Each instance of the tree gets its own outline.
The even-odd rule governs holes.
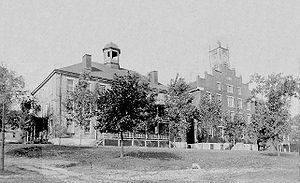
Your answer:
[[[15,72],[10,70],[4,66],[0,66],[0,92],[1,98],[0,102],[2,103],[4,102],[8,105],[12,103],[14,98],[15,99],[17,98],[19,93],[21,92],[25,85],[24,80],[22,76],[17,76]]]
[[[259,142],[270,142],[274,146],[280,156],[279,148],[278,147],[283,138],[284,135],[288,133],[289,127],[288,122],[290,118],[289,109],[289,102],[291,97],[299,97],[299,79],[296,79],[291,76],[284,76],[281,74],[272,74],[265,77],[256,74],[252,76],[251,82],[257,85],[253,90],[253,94],[262,98],[261,100],[256,102],[255,109],[255,114],[253,115],[252,120],[254,130],[251,130],[256,133]]]
[[[97,128],[100,132],[119,133],[121,137],[121,157],[125,156],[124,155],[123,138],[123,133],[127,131],[132,132],[138,127],[144,124],[144,123],[149,117],[153,100],[149,86],[148,87],[149,83],[142,80],[136,75],[128,72],[128,74],[123,76],[119,76],[115,75],[112,81],[110,90],[108,89],[101,93],[97,101],[98,115],[99,116],[98,121]]]
[[[206,141],[208,141],[210,132],[217,128],[218,126],[222,124],[222,115],[221,102],[217,100],[213,97],[211,99],[208,95],[204,94],[200,99],[200,101],[198,107],[198,116],[197,118],[199,122],[197,126],[197,130],[199,131],[201,135],[201,139],[206,139]]]
[[[196,119],[197,113],[196,115],[197,110],[195,106],[192,104],[193,97],[189,92],[189,86],[184,80],[184,78],[179,77],[178,73],[176,77],[176,78],[171,80],[169,85],[168,87],[168,91],[165,104],[165,112],[166,116],[168,119],[169,123],[170,135],[174,137],[174,138],[179,134],[182,141],[186,141],[186,133],[194,119]]]
[[[234,115],[233,119],[232,120],[230,114],[226,113],[225,112],[225,116],[223,118],[225,126],[224,131],[225,138],[226,136],[228,140],[233,145],[245,135],[246,127],[246,121],[244,115],[240,113],[237,111]]]
[[[25,85],[24,80],[22,76],[17,76],[15,72],[10,70],[4,66],[0,66],[0,103],[2,107],[4,105],[6,110],[10,109],[11,104],[16,100],[21,92],[22,94],[22,91]],[[0,110],[1,117],[1,121],[3,116],[2,112],[4,111]]]
[[[11,128],[16,129],[14,128],[19,128],[23,131],[24,130],[28,132],[30,139],[28,140],[33,141],[38,137],[39,132],[46,130],[47,130],[47,124],[45,119],[43,118],[37,117],[41,109],[41,107],[39,104],[37,99],[33,97],[27,96],[23,97],[21,102],[20,103],[20,110],[13,110],[8,113],[7,118],[7,123]]]
[[[82,134],[85,128],[86,127],[90,125],[90,118],[94,116],[96,112],[96,105],[97,91],[90,91],[89,86],[89,81],[91,80],[89,72],[85,71],[80,74],[78,83],[75,87],[74,91],[69,91],[69,92],[66,99],[66,110],[72,119],[73,120],[75,120],[76,125],[80,127],[81,134],[80,135],[80,143],[81,145]],[[65,130],[61,127],[61,123],[60,125],[57,129],[59,132],[59,137],[61,137],[62,133]]]
[[[20,76],[16,76],[15,72],[9,70],[5,67],[4,66],[0,66],[0,103],[2,108],[3,106],[3,110],[0,110],[1,112],[1,129],[2,133],[1,136],[2,140],[1,147],[1,158],[0,167],[3,172],[4,170],[4,152],[5,126],[5,118],[6,112],[9,108],[12,103],[13,99],[18,95],[19,90],[23,88],[24,86],[24,81],[22,77]]]

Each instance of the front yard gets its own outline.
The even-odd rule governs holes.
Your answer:
[[[239,151],[218,151],[204,150],[182,149],[170,149],[126,147],[125,150],[126,155],[124,159],[119,158],[120,150],[118,147],[83,147],[65,146],[43,145],[8,145],[6,150],[9,161],[22,162],[43,162],[43,165],[55,168],[55,171],[64,170],[68,173],[75,174],[84,179],[81,182],[91,181],[90,182],[104,181],[113,182],[140,182],[144,181],[149,182],[180,182],[184,181],[191,182],[296,182],[300,181],[300,156],[297,154],[283,154],[278,158],[275,153],[269,152]],[[201,169],[192,169],[192,163],[199,165]],[[67,174],[62,181],[68,181]]]

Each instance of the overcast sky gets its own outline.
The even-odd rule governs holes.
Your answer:
[[[299,75],[300,59],[300,1],[260,1],[211,1],[187,0],[176,1],[148,0],[96,1],[68,0],[46,1],[0,0],[0,61],[26,78],[27,89],[32,90],[54,69],[59,68],[80,62],[82,57],[85,53],[91,54],[94,62],[103,62],[102,48],[111,41],[117,44],[122,51],[120,59],[121,67],[137,71],[142,74],[146,74],[150,71],[157,70],[159,74],[159,81],[166,84],[178,73],[184,77],[189,82],[195,80],[197,74],[202,74],[209,69],[208,52],[209,44],[213,48],[218,40],[225,46],[229,47],[231,64],[243,78],[243,82],[248,82],[250,74],[257,73],[265,75],[274,72],[295,75]]]

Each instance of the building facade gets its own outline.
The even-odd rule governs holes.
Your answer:
[[[92,58],[91,55],[85,54],[82,58],[82,62],[58,69],[54,69],[42,83],[38,87],[33,90],[31,94],[37,98],[41,107],[40,117],[49,116],[49,133],[52,138],[60,136],[60,131],[64,129],[66,133],[75,138],[82,134],[79,127],[76,126],[73,120],[69,117],[65,107],[66,98],[69,91],[73,91],[78,81],[80,75],[83,71],[88,70],[91,78],[89,88],[92,92],[96,87],[106,89],[110,87],[110,83],[114,75],[126,75],[128,72],[140,75],[144,79],[149,81],[151,87],[156,89],[158,93],[166,91],[166,87],[158,82],[158,75],[157,71],[153,71],[148,74],[148,76],[143,76],[133,71],[127,69],[121,68],[119,63],[121,51],[115,43],[108,43],[103,49],[104,62],[92,62]],[[83,128],[85,136],[84,138],[95,139],[97,134],[93,127],[97,119],[90,119],[90,125]]]
[[[200,100],[203,95],[207,95],[211,98],[215,98],[221,102],[222,110],[224,112],[228,112],[232,119],[237,112],[242,114],[245,116],[247,123],[251,123],[251,116],[254,110],[254,106],[249,100],[251,96],[251,92],[249,89],[249,83],[243,83],[241,76],[237,76],[235,69],[231,69],[230,67],[229,52],[228,48],[223,48],[219,42],[219,46],[209,51],[209,59],[211,67],[211,73],[205,72],[204,77],[197,76],[196,81],[190,83],[191,89],[191,93],[194,97],[194,104],[198,106]],[[200,139],[197,139],[197,131],[198,130],[194,129],[194,137],[191,141],[197,142]],[[211,135],[213,135],[213,128],[212,130]],[[219,127],[222,128],[221,124]]]

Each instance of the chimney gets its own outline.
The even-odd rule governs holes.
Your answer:
[[[86,69],[91,70],[91,62],[92,58],[91,60],[91,55],[87,54],[85,54],[82,59],[83,69]]]
[[[151,71],[148,75],[150,83],[158,84],[158,72],[156,71]]]
[[[196,80],[197,87],[199,87],[200,86],[200,82],[201,78],[199,75],[197,75]]]

